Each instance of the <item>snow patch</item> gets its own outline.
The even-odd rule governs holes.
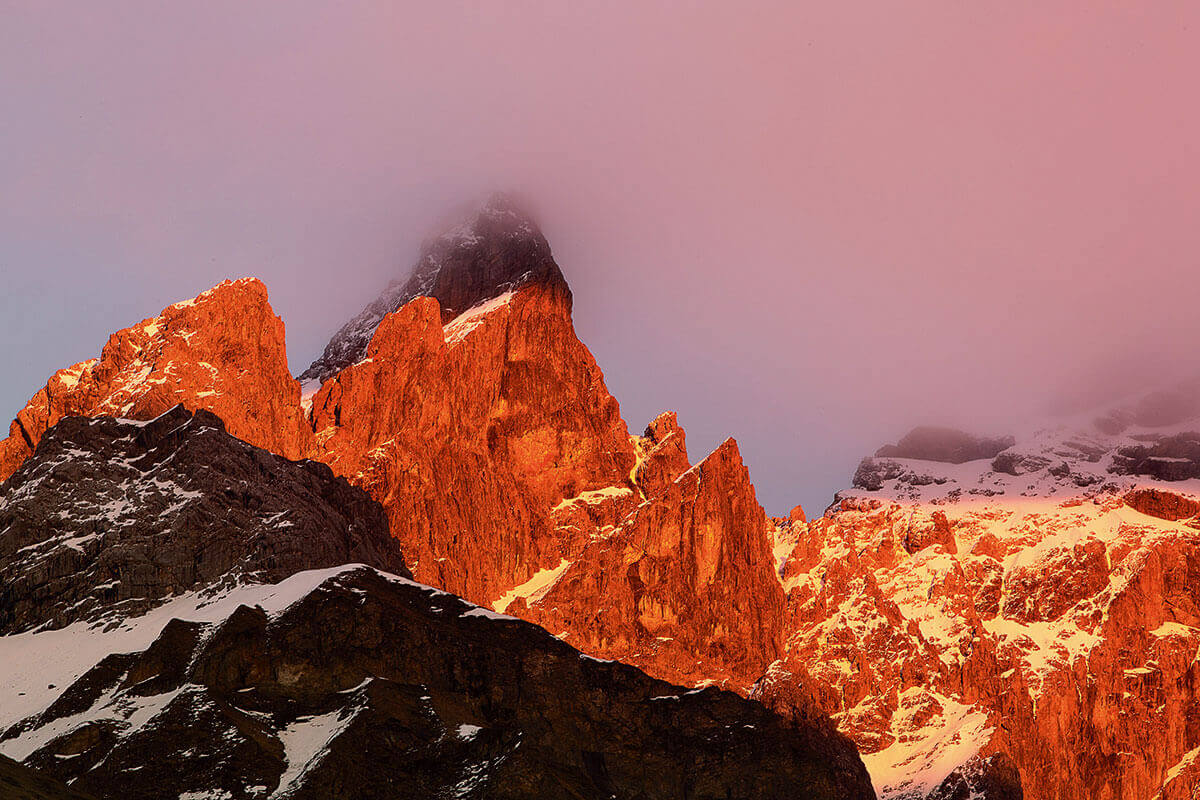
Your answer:
[[[490,313],[508,305],[509,301],[514,297],[515,292],[509,291],[501,295],[478,304],[457,316],[443,328],[443,334],[447,344],[455,344],[460,342],[483,322]]]
[[[315,394],[320,390],[322,383],[321,379],[311,378],[305,380],[300,383],[300,404],[305,414],[310,414]]]
[[[351,712],[343,719],[343,711],[337,710],[326,714],[300,718],[290,724],[279,733],[279,738],[284,747],[286,767],[276,790],[270,797],[274,798],[283,797],[311,765],[319,762],[331,741],[353,720],[355,713]]]
[[[632,489],[625,486],[611,486],[583,492],[574,497],[564,499],[551,509],[552,513],[560,511],[578,502],[591,505],[602,502],[606,499],[633,495]]]
[[[915,730],[895,731],[896,739],[892,745],[875,753],[863,754],[862,758],[881,800],[910,796],[922,797],[930,793],[955,769],[977,754],[992,733],[984,713],[935,693],[929,693],[942,707],[943,711]],[[923,689],[908,689],[901,697],[924,693]],[[898,712],[892,728],[904,722],[902,712]]]
[[[217,622],[226,618],[240,605],[260,606],[269,614],[278,614],[310,593],[329,578],[363,566],[346,565],[327,569],[300,572],[277,584],[251,584],[216,593],[202,590],[180,595],[140,616],[118,622],[76,623],[61,629],[29,632],[0,637],[0,731],[46,708],[77,679],[111,653],[143,651],[156,639],[169,621],[175,619],[204,622]],[[0,752],[10,754],[24,738],[0,743]]]
[[[457,738],[463,741],[471,741],[482,731],[482,727],[470,724],[462,724],[458,726],[455,734]]]
[[[506,592],[492,603],[492,608],[497,612],[505,612],[511,603],[519,597],[526,599],[527,604],[532,605],[538,602],[552,588],[569,566],[571,562],[564,558],[556,567],[543,569],[534,574],[530,579]]]
[[[518,618],[486,609],[481,607],[473,607],[462,613],[459,617],[481,617],[493,620],[516,621],[520,621]]]

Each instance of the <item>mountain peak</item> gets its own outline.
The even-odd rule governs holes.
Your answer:
[[[113,333],[97,357],[58,371],[30,400],[10,425],[8,438],[0,441],[0,480],[8,477],[35,449],[41,436],[65,416],[107,416],[148,420],[182,402],[188,409],[207,409],[227,419],[231,435],[291,458],[299,458],[309,434],[298,405],[299,390],[287,367],[284,324],[270,306],[265,285],[254,277],[224,282],[192,298],[171,304],[157,315]]]
[[[510,194],[496,193],[472,212],[462,215],[432,238],[425,241],[415,267],[405,282],[395,281],[333,336],[321,356],[300,376],[301,380],[322,380],[365,357],[367,345],[382,319],[416,297],[426,296],[438,299],[444,324],[477,305],[528,285],[537,284],[551,288],[570,309],[571,294],[546,240],[534,220]]]

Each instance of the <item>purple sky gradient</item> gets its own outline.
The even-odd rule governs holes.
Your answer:
[[[635,431],[661,409],[677,409],[696,459],[727,435],[737,436],[762,500],[772,514],[799,502],[819,512],[865,454],[919,422],[950,423],[996,433],[1057,403],[1089,401],[1200,370],[1200,103],[1200,6],[1187,2],[1127,4],[1020,2],[657,4],[483,2],[475,3],[175,3],[0,3],[0,337],[0,411],[7,420],[56,368],[96,355],[108,334],[229,277],[258,275],[287,325],[292,365],[303,369],[339,325],[412,264],[422,237],[448,208],[498,189],[516,190],[532,202],[576,296],[576,322]]]

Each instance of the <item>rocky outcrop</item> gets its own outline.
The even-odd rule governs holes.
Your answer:
[[[1034,498],[986,497],[923,503],[848,497],[817,520],[784,524],[775,537],[786,548],[781,576],[788,597],[784,656],[767,674],[802,675],[802,690],[858,745],[882,798],[1017,797],[1149,800],[1166,785],[1178,797],[1197,786],[1189,766],[1200,743],[1192,711],[1200,701],[1196,648],[1200,643],[1200,535],[1192,525],[1192,498],[1145,486],[1129,493],[1099,492],[1088,497]],[[793,705],[791,680],[762,681],[754,695],[785,714]]]
[[[678,477],[691,467],[686,446],[686,435],[674,412],[664,412],[649,424],[642,435],[634,440],[637,457],[637,463],[632,478],[644,497],[658,496]]]
[[[1115,474],[1147,476],[1156,480],[1175,482],[1200,477],[1200,433],[1189,432],[1170,436],[1152,436],[1150,442],[1121,447],[1114,458],[1110,471]]]
[[[920,426],[909,432],[896,444],[883,446],[874,454],[879,458],[917,459],[957,464],[979,459],[990,459],[1015,443],[1015,437],[979,437],[951,428]]]
[[[482,603],[489,603],[543,568],[558,562],[571,543],[560,541],[550,521],[550,510],[565,499],[614,485],[627,486],[635,457],[625,424],[589,351],[577,340],[562,293],[539,286],[528,286],[442,325],[440,306],[432,298],[418,298],[383,320],[363,361],[330,378],[312,400],[316,445],[312,454],[372,493],[386,508],[394,535],[401,540],[417,578]]]
[[[518,606],[516,612],[548,628],[587,652],[622,659],[682,682],[717,681],[745,691],[779,653],[784,597],[774,574],[765,514],[757,501],[735,442],[728,440],[698,465],[678,476],[659,494],[641,503],[621,527],[598,536],[567,566],[548,591],[531,607]]]
[[[532,625],[485,611],[450,595],[363,567],[295,575],[277,587],[264,587],[208,622],[161,621],[149,647],[102,659],[45,708],[0,734],[0,749],[25,754],[25,762],[100,796],[147,800],[196,796],[320,798],[350,796],[361,798],[407,797],[532,798],[682,797],[874,799],[867,773],[850,743],[827,727],[787,721],[757,704],[715,689],[689,691],[648,677],[634,667],[591,659]]]
[[[376,330],[384,318],[418,297],[429,297],[436,300],[440,309],[442,322],[447,323],[473,307],[528,285],[537,285],[558,295],[570,310],[570,293],[545,239],[531,219],[508,196],[496,195],[470,220],[459,224],[426,243],[409,278],[403,282],[393,282],[373,301],[334,335],[319,358],[300,376],[301,380],[323,381],[364,358]]]
[[[996,456],[991,463],[991,470],[1014,476],[1018,476],[1038,471],[1051,465],[1051,460],[1041,456],[1005,451]]]
[[[103,614],[141,610],[172,595],[205,587],[219,581],[278,581],[299,570],[362,562],[407,575],[399,543],[390,536],[382,509],[361,490],[336,477],[327,466],[311,461],[293,462],[230,437],[220,419],[208,411],[189,412],[178,406],[149,422],[68,416],[44,434],[36,451],[0,489],[0,618],[0,635],[38,627],[55,628]]]
[[[1125,494],[1123,499],[1126,504],[1144,514],[1172,522],[1200,515],[1200,499],[1160,489],[1146,487],[1133,490]]]
[[[1006,755],[998,753],[984,758],[975,758],[953,771],[930,796],[928,800],[1023,800],[1024,794],[1018,769]]]
[[[852,481],[853,488],[876,491],[884,488],[885,484],[890,481],[896,481],[900,484],[911,487],[928,486],[934,484],[941,485],[946,483],[947,479],[938,475],[914,470],[895,460],[868,457],[863,459],[858,466]]]
[[[11,425],[9,437],[0,442],[0,481],[9,476],[34,450],[46,431],[67,415],[114,416],[141,420],[150,419],[181,403],[189,409],[208,409],[227,421],[230,434],[290,458],[298,458],[307,447],[310,435],[299,405],[299,385],[288,372],[283,322],[271,311],[264,285],[254,278],[227,281],[193,299],[168,306],[161,314],[112,335],[98,358],[58,371],[18,414]]]

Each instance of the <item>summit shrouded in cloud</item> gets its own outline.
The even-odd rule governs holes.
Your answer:
[[[476,210],[423,244],[420,255],[407,280],[390,282],[384,291],[357,315],[338,330],[319,357],[298,377],[302,381],[321,381],[364,357],[371,338],[382,319],[417,296],[433,297],[438,300],[444,321],[448,321],[482,302],[496,298],[529,283],[543,283],[561,288],[569,296],[565,281],[536,222],[511,197],[495,193]]]
[[[103,5],[6,7],[0,27],[0,332],[7,344],[0,398],[12,411],[0,469],[0,778],[48,797],[269,800],[451,795],[475,800],[794,797],[899,800],[1183,800],[1200,794],[1200,423],[1200,269],[1200,112],[1193,100],[1200,12],[1190,7],[807,6],[444,4],[422,10],[380,3],[166,6],[121,0]]]
[[[742,8],[666,4],[440,4],[422,9],[367,2],[336,7],[303,0],[280,12],[227,1],[182,7],[123,1],[67,10],[34,3],[8,7],[0,31],[0,242],[0,332],[9,344],[0,398],[9,417],[51,370],[94,355],[88,343],[226,278],[253,274],[271,287],[275,310],[288,321],[290,370],[305,372],[335,332],[394,280],[403,282],[444,210],[502,188],[528,197],[577,298],[575,320],[632,420],[675,408],[695,447],[710,450],[732,432],[761,476],[758,495],[773,512],[825,505],[866,453],[920,424],[1004,432],[1052,404],[1077,411],[1189,367],[1200,324],[1189,299],[1199,295],[1200,122],[1191,79],[1200,69],[1200,10],[1178,3],[1098,10],[1069,1],[997,8],[941,2],[924,7],[756,3]]]

